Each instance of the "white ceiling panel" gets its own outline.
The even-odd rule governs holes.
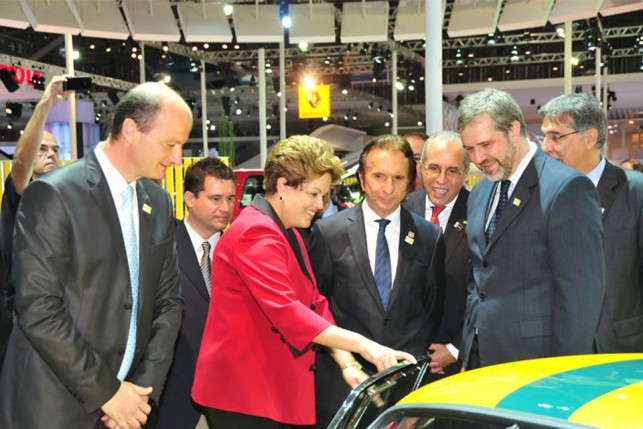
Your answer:
[[[619,14],[632,12],[640,10],[643,10],[643,0],[603,0],[602,4],[600,8],[600,13],[605,16],[609,16]]]
[[[597,0],[556,0],[549,17],[549,21],[553,24],[558,24],[591,18],[596,16],[596,9],[595,9]]]
[[[487,34],[495,32],[497,20],[499,12],[500,2],[491,0],[455,0],[451,14],[447,30],[449,37],[464,37]]]
[[[420,40],[425,39],[426,35],[425,4],[424,0],[401,0],[398,7],[394,32],[394,39],[399,41],[410,40]]]
[[[289,39],[291,43],[297,43],[304,41],[311,43],[331,43],[335,42],[335,24],[334,13],[335,9],[333,5],[329,3],[321,4],[290,4],[289,11],[292,20],[292,24],[289,33]]]
[[[508,32],[537,27],[542,27],[546,24],[548,12],[547,7],[547,0],[507,0],[502,11],[498,24],[498,29],[503,32]]]
[[[236,34],[237,42],[242,43],[277,43],[283,40],[283,30],[280,19],[278,5],[234,5],[233,20]]]
[[[0,1],[1,8],[0,15],[0,26],[22,29],[26,29],[30,24],[27,18],[23,12],[17,0],[6,0],[4,1]]]
[[[388,32],[388,18],[389,4],[385,1],[371,1],[367,2],[359,2],[343,3],[343,9],[341,35],[341,43],[347,43],[374,42],[382,42],[387,40]]]
[[[81,27],[74,17],[74,16],[68,5],[66,0],[19,0],[20,5],[31,25],[35,31],[46,32],[60,34],[71,34],[76,35],[80,33]]]
[[[178,42],[181,36],[174,17],[170,2],[166,0],[122,0],[122,7],[133,39],[137,41],[149,41]]]
[[[223,6],[220,4],[206,3],[202,2],[198,3],[188,3],[185,2],[177,4],[178,15],[186,42],[193,43],[199,42],[218,43],[230,43],[233,39],[227,16],[223,13]]]
[[[130,35],[117,3],[113,1],[99,0],[76,0],[71,2],[70,6],[76,9],[77,15],[82,25],[81,35],[88,37],[93,37],[122,40],[127,39]]]

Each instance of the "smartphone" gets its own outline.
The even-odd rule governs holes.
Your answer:
[[[69,77],[63,84],[63,89],[64,91],[68,90],[83,91],[91,89],[92,81],[92,77]]]

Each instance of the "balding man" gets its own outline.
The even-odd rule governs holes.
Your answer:
[[[109,428],[140,428],[146,422],[151,400],[158,401],[172,357],[182,313],[175,245],[173,208],[168,194],[149,179],[162,179],[168,167],[181,162],[183,145],[189,136],[192,125],[191,110],[179,95],[162,84],[145,82],[128,92],[116,106],[108,138],[81,160],[50,173],[30,184],[22,198],[16,222],[14,276],[17,285],[15,301],[18,326],[12,331],[0,384],[0,428],[62,428],[93,429],[105,424]]]
[[[451,374],[459,371],[459,365],[454,365],[458,358],[465,312],[468,274],[470,270],[469,253],[466,237],[468,191],[464,186],[469,170],[469,160],[458,133],[447,131],[441,131],[429,137],[422,151],[422,158],[420,162],[423,185],[424,189],[411,193],[404,204],[408,209],[442,228],[445,242],[445,298],[444,309],[438,335],[435,342],[429,346],[432,373]]]
[[[37,104],[16,146],[12,165],[12,169],[5,182],[5,189],[2,196],[1,227],[0,234],[2,238],[0,251],[4,268],[0,281],[0,368],[1,368],[7,341],[11,332],[13,312],[12,300],[13,296],[13,285],[11,281],[11,263],[13,248],[13,234],[18,205],[25,189],[31,181],[38,178],[45,173],[58,167],[60,148],[55,137],[44,129],[50,109],[74,91],[63,91],[62,83],[67,79],[63,76],[54,76],[46,88],[41,99]]]

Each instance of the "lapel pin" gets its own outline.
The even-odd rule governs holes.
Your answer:
[[[407,236],[413,239],[415,234],[414,231],[409,231],[407,234]]]
[[[458,221],[457,220],[453,226],[457,231],[462,231],[464,229],[464,225]]]
[[[152,207],[147,204],[144,203],[142,208],[145,213],[149,215],[151,215],[152,209]]]
[[[601,213],[603,214],[605,212],[605,208],[601,207]]]
[[[513,201],[513,205],[516,205],[514,206],[519,207],[521,203],[521,200],[518,198],[514,198]]]
[[[404,241],[410,245],[413,245],[414,243],[414,235],[415,235],[413,231],[409,231]]]

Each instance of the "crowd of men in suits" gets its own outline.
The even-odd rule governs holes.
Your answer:
[[[520,106],[504,91],[487,89],[466,97],[458,108],[457,132],[445,131],[429,136],[379,136],[368,142],[359,159],[358,177],[364,198],[361,203],[315,222],[306,243],[320,292],[328,298],[336,324],[390,347],[431,357],[431,372],[438,376],[502,362],[558,355],[643,351],[643,175],[611,165],[601,151],[607,140],[607,119],[597,100],[584,94],[568,94],[553,99],[541,108],[543,137],[539,145],[529,139]],[[186,171],[184,199],[190,215],[176,224],[168,195],[149,180],[162,178],[168,165],[177,163],[193,122],[189,108],[176,93],[159,84],[142,84],[120,101],[109,138],[81,161],[28,184],[41,173],[33,167],[12,174],[21,208],[14,210],[15,232],[4,230],[4,238],[15,238],[10,283],[15,286],[15,321],[0,379],[0,427],[121,427],[195,428],[201,413],[189,396],[210,298],[210,261],[218,240],[232,215],[235,187],[233,171],[216,158],[204,158]],[[348,393],[339,369],[321,349],[315,367],[318,427],[326,427]],[[44,162],[57,154],[42,132],[48,108],[66,96],[61,89],[62,78],[52,80],[21,140],[33,162],[40,153]],[[472,162],[486,176],[470,191],[464,187]],[[139,204],[126,206],[128,191]],[[376,370],[363,360],[360,364],[372,374]]]

